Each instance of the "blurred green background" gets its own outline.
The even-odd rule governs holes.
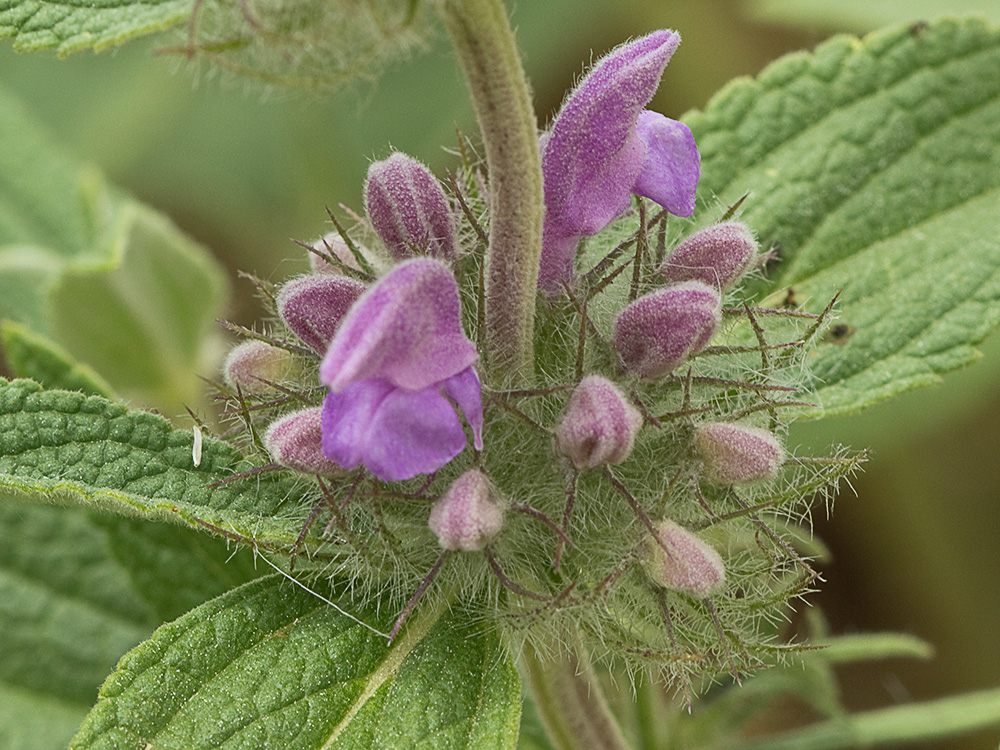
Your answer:
[[[416,155],[440,173],[451,163],[456,127],[473,133],[474,122],[459,73],[441,37],[422,54],[389,70],[373,87],[363,83],[333,96],[269,91],[156,52],[177,38],[136,42],[114,52],[59,60],[51,53],[16,55],[5,42],[0,49],[0,77],[62,144],[98,167],[116,184],[170,215],[185,231],[212,249],[234,279],[230,318],[250,325],[258,313],[248,282],[235,278],[238,268],[276,279],[304,269],[306,260],[291,239],[311,240],[328,230],[324,206],[360,206],[361,184],[370,159],[384,157],[391,147]],[[817,452],[835,442],[872,447],[873,458],[867,470],[842,491],[831,520],[818,508],[815,530],[831,547],[832,559],[822,566],[827,582],[809,601],[825,609],[836,632],[899,630],[928,639],[938,651],[931,663],[889,662],[843,670],[845,701],[853,709],[871,708],[1000,684],[1000,543],[1000,340],[986,342],[984,359],[974,367],[947,377],[942,387],[917,391],[858,416],[795,426],[789,442],[802,453]],[[678,29],[685,41],[668,68],[653,108],[672,116],[705,104],[710,95],[733,76],[756,74],[771,60],[788,51],[811,47],[836,31],[863,31],[883,22],[928,20],[959,8],[955,2],[839,2],[790,1],[638,0],[625,4],[587,0],[510,3],[542,122],[549,118],[586,62],[628,37],[666,26]],[[951,749],[997,747],[1000,729],[934,746]],[[967,7],[1000,16],[996,0],[982,0]]]

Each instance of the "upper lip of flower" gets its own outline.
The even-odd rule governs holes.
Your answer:
[[[334,391],[340,391],[352,382],[370,378],[383,378],[395,386],[411,390],[420,390],[457,374],[473,364],[478,356],[474,344],[466,337],[461,327],[461,310],[457,286],[450,270],[441,262],[428,258],[416,258],[399,265],[366,292],[345,317],[323,360],[320,370],[320,380]]]

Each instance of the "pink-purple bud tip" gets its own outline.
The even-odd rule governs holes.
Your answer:
[[[665,287],[636,299],[620,312],[613,324],[611,341],[628,370],[644,377],[659,377],[672,371],[688,357],[698,352],[707,345],[721,319],[721,299],[718,291],[699,281],[689,281]]]
[[[334,475],[343,473],[343,469],[324,455],[321,449],[321,407],[312,407],[286,415],[270,425],[264,437],[264,445],[274,461],[284,467],[301,472],[320,475]]]
[[[723,291],[727,289],[745,273],[757,255],[758,245],[746,225],[739,222],[731,221],[709,226],[690,235],[677,245],[660,269],[660,273],[670,282],[697,280]]]
[[[451,260],[457,255],[457,242],[453,217],[446,195],[434,176],[423,164],[404,154],[397,152],[385,160],[373,163],[369,169],[364,189],[365,208],[370,222],[392,256],[399,260],[414,256],[414,248],[440,260]]]
[[[429,519],[429,526],[436,535],[442,548],[449,550],[474,551],[482,550],[502,529],[504,514],[503,508],[492,499],[492,489],[489,481],[481,471],[472,469],[458,477],[433,507]]]
[[[647,573],[655,583],[666,588],[702,598],[708,597],[720,590],[725,582],[725,571],[722,559],[718,552],[694,534],[672,520],[663,520],[654,525],[659,541],[649,537],[646,567]]]
[[[773,434],[765,429],[727,423],[716,422],[699,424],[694,431],[694,447],[696,453],[703,463],[703,476],[709,481],[722,484],[746,483],[773,478],[783,463],[785,454],[780,442]]]
[[[286,326],[319,355],[324,355],[339,326],[341,320],[365,290],[365,285],[360,281],[343,276],[324,274],[316,274],[295,279],[285,284],[281,289],[276,299],[278,312]]]
[[[259,393],[272,389],[268,383],[280,382],[288,375],[291,365],[291,355],[287,351],[258,340],[247,340],[234,347],[229,353],[223,365],[223,375],[226,382],[233,388],[238,388],[247,393]]]
[[[614,383],[600,375],[591,375],[582,379],[573,392],[566,412],[555,433],[557,451],[568,458],[577,469],[590,468],[622,461],[631,453],[635,439],[643,423],[642,416]]]

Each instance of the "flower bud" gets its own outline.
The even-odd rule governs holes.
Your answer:
[[[369,168],[364,189],[365,209],[374,229],[394,258],[403,259],[413,256],[413,248],[425,248],[427,255],[446,261],[455,258],[457,242],[452,212],[445,193],[433,175],[423,164],[404,154],[397,152],[385,160],[373,163]]]
[[[694,430],[694,450],[702,461],[705,478],[713,482],[724,484],[751,482],[774,477],[784,460],[784,451],[778,439],[765,429],[725,423],[702,423]]]
[[[723,291],[729,288],[748,268],[757,254],[758,246],[747,226],[739,222],[731,221],[709,226],[690,235],[676,246],[660,269],[660,273],[670,282],[697,280]]]
[[[577,469],[582,469],[620,462],[630,454],[636,437],[643,423],[642,416],[614,383],[599,375],[591,375],[582,379],[572,394],[567,410],[555,432],[557,452],[568,457]]]
[[[725,583],[725,571],[722,559],[718,552],[690,531],[671,520],[662,520],[654,526],[659,541],[651,537],[648,541],[647,573],[655,583],[666,588],[704,598],[716,593]]]
[[[709,341],[721,319],[721,299],[718,291],[698,281],[688,281],[663,288],[640,297],[624,308],[615,319],[612,329],[612,343],[628,369],[642,377],[656,377],[667,374],[679,365],[689,356],[701,350]]]
[[[246,340],[233,348],[229,353],[223,365],[224,380],[233,388],[238,387],[247,393],[258,393],[270,390],[270,386],[264,381],[277,382],[285,379],[291,368],[291,356],[289,352],[259,340]]]
[[[289,469],[311,474],[342,474],[345,470],[324,455],[321,448],[321,407],[311,407],[284,416],[270,425],[264,437],[264,446],[275,462]]]
[[[471,469],[457,478],[432,508],[429,519],[429,527],[437,535],[440,546],[447,550],[477,551],[483,549],[499,532],[503,523],[504,509],[491,498],[492,488],[484,473],[476,469]]]
[[[342,319],[353,304],[367,288],[362,282],[343,276],[324,274],[315,274],[294,279],[283,286],[277,297],[277,307],[279,314],[286,326],[311,348],[321,355],[325,353]]]
[[[360,271],[361,269],[354,255],[338,231],[333,231],[313,243],[312,247],[319,252],[332,256],[349,268]],[[327,273],[338,274],[342,273],[340,269],[315,253],[308,252],[311,271],[315,273]]]

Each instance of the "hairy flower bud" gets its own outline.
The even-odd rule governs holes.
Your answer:
[[[258,340],[247,340],[234,347],[229,353],[223,365],[223,373],[226,383],[234,388],[238,387],[245,392],[256,393],[267,391],[270,387],[266,381],[275,382],[283,380],[288,374],[291,367],[291,355],[287,351]]]
[[[704,598],[716,593],[725,583],[725,571],[722,559],[718,552],[690,531],[668,518],[655,524],[658,540],[650,537],[648,541],[647,573],[655,583],[666,588]]]
[[[705,478],[716,483],[727,484],[758,481],[774,477],[784,460],[784,451],[778,439],[771,433],[764,429],[734,424],[717,422],[700,424],[694,431],[694,451],[702,459]]]
[[[663,288],[638,298],[623,309],[615,319],[612,329],[612,343],[628,369],[642,377],[657,377],[669,373],[688,357],[706,346],[721,319],[721,300],[718,291],[698,281],[689,281]]]
[[[582,379],[572,394],[567,410],[555,432],[557,452],[568,457],[577,469],[582,469],[620,462],[630,454],[636,437],[642,425],[642,416],[614,383],[600,375],[591,375]]]
[[[326,475],[344,473],[342,468],[323,454],[321,447],[321,407],[311,407],[285,415],[270,425],[264,437],[264,445],[270,455],[275,462],[287,468],[305,473]]]
[[[457,255],[457,242],[453,217],[446,195],[434,176],[423,164],[404,154],[397,152],[385,160],[373,163],[369,169],[364,189],[364,198],[367,215],[375,231],[395,258],[404,259],[412,256],[414,247],[426,250],[427,255],[443,260],[450,260]]]
[[[285,325],[320,356],[325,353],[342,319],[353,304],[366,289],[362,282],[343,276],[324,274],[315,274],[294,279],[283,286],[277,297],[277,309]]]
[[[676,246],[660,269],[660,273],[670,282],[698,280],[725,292],[748,268],[757,254],[758,245],[746,225],[739,222],[730,221],[709,226],[690,235]]]
[[[483,473],[476,469],[471,469],[457,478],[433,507],[428,522],[431,529],[437,536],[441,547],[447,550],[478,551],[483,549],[499,532],[502,526],[504,513],[502,507],[491,498],[492,488],[489,481]]]

